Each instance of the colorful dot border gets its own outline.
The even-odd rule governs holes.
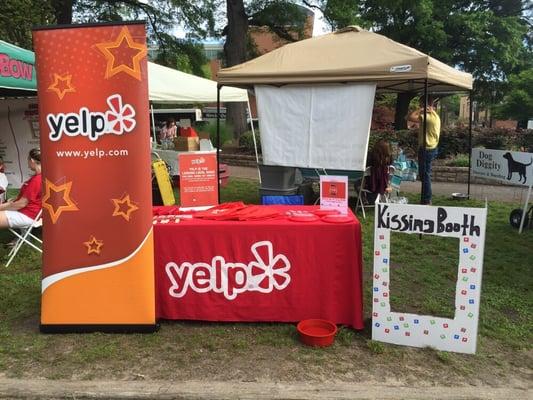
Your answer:
[[[477,224],[481,226],[480,236],[465,236],[449,232],[432,235],[458,238],[459,259],[455,298],[455,314],[453,319],[405,313],[391,312],[390,301],[390,262],[390,229],[378,227],[377,217],[375,221],[374,244],[374,261],[372,295],[372,339],[388,343],[418,347],[433,347],[440,350],[474,354],[476,349],[478,323],[487,209],[451,207],[439,207],[445,209],[450,220],[461,218],[465,214],[475,217]],[[412,215],[416,218],[432,218],[436,220],[437,207],[412,205],[387,204],[390,214],[405,214]],[[380,204],[376,204],[376,217]],[[414,235],[412,240],[419,239]],[[420,234],[418,232],[406,232]]]

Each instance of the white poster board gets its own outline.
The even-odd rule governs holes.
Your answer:
[[[502,181],[511,184],[530,186],[533,181],[533,153],[517,152],[502,150],[497,150],[478,148],[474,148],[472,151],[471,163],[472,167],[472,176],[477,177]]]
[[[459,207],[437,207],[429,206],[376,203],[375,215],[373,295],[372,339],[388,343],[418,347],[431,347],[441,350],[474,354],[476,349],[486,224],[487,209]],[[390,236],[391,231],[413,234],[427,234],[446,237],[459,238],[459,259],[455,299],[455,314],[453,319],[391,311],[390,293],[394,288],[390,288],[390,261],[391,257]]]
[[[255,86],[257,103],[263,160],[263,164],[315,168],[323,168],[365,171],[368,141],[376,86],[373,82],[363,84],[327,84],[315,86],[299,85],[286,85],[281,87],[269,86]]]
[[[27,157],[30,150],[40,146],[38,118],[38,110],[37,99],[5,99],[0,101],[0,156],[3,160],[5,165],[5,173],[8,179],[10,188],[18,188],[34,173],[28,168],[27,161]]]
[[[347,214],[348,210],[348,177],[346,176],[320,175],[320,209],[334,209],[338,211],[342,214]]]

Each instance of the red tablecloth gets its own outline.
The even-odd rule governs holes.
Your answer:
[[[156,310],[157,318],[217,321],[271,321],[294,322],[310,318],[320,318],[362,329],[363,325],[362,280],[362,250],[360,225],[357,219],[343,224],[334,224],[321,221],[311,222],[295,222],[282,218],[260,221],[219,221],[195,219],[154,223],[155,244]],[[275,208],[282,213],[289,210],[316,210],[314,206],[263,206]]]

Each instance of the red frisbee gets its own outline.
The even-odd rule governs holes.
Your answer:
[[[297,329],[299,333],[300,340],[305,344],[310,346],[323,347],[331,345],[334,341],[335,336],[337,332],[337,326],[332,322],[320,319],[308,319],[299,322],[297,325]]]
[[[294,214],[288,217],[289,221],[300,222],[309,222],[318,221],[319,217],[313,214],[309,213],[302,213],[298,214]]]
[[[322,217],[321,220],[325,222],[332,223],[343,223],[352,222],[353,218],[349,215],[343,215],[339,214],[337,215],[327,215]]]
[[[317,209],[319,210],[314,210],[313,213],[314,214],[318,216],[335,215],[339,214],[339,211],[334,209]]]

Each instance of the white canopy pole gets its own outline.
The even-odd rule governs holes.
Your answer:
[[[154,140],[154,143],[157,143],[156,133],[155,128],[155,124],[154,115],[153,104],[150,104],[151,117],[152,127],[152,132]]]
[[[531,194],[533,182],[529,184],[528,192],[525,202],[519,229],[519,234],[523,233],[522,232],[523,227],[529,201]]]
[[[247,98],[247,102],[248,112],[250,120],[250,124],[252,132],[255,153],[256,159],[257,167],[259,182],[261,185],[261,178],[259,164],[258,152],[257,143],[255,135],[255,132],[253,124],[251,109],[250,105],[249,98]]]

